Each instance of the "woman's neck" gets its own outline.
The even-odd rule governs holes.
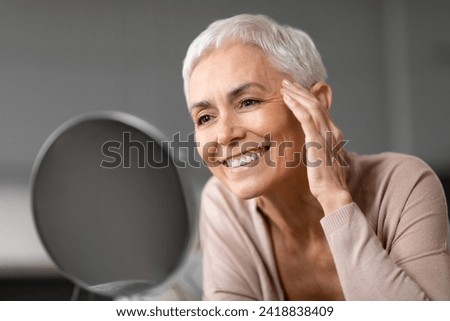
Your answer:
[[[306,174],[306,169],[301,168],[295,175],[291,175],[265,194],[258,197],[256,201],[259,208],[264,213],[270,224],[272,229],[274,229],[283,236],[287,246],[295,246],[299,241],[303,243],[315,240],[322,239],[324,235],[320,222],[324,215],[320,204],[310,191]]]

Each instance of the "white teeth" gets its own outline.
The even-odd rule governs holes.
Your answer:
[[[244,166],[259,158],[263,155],[265,151],[262,151],[257,153],[251,152],[250,152],[245,155],[240,156],[242,157],[227,160],[226,162],[226,166],[234,168],[237,167]]]

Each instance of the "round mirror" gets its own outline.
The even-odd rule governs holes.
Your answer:
[[[78,117],[65,123],[52,134],[41,149],[34,165],[32,181],[32,209],[37,230],[46,250],[64,275],[79,285],[100,294],[117,297],[159,287],[170,279],[181,267],[190,247],[193,223],[187,207],[179,170],[176,166],[167,141],[163,141],[162,136],[155,128],[134,116],[117,112],[101,112]]]

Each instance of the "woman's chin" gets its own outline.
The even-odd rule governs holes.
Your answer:
[[[246,200],[254,198],[262,195],[263,193],[263,189],[259,186],[255,186],[255,184],[251,184],[251,186],[247,186],[243,184],[235,185],[231,184],[231,186],[228,186],[229,190],[240,199],[244,199]]]

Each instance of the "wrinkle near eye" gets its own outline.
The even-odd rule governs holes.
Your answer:
[[[256,99],[250,98],[246,98],[240,102],[239,106],[244,108],[246,107],[250,107],[257,104],[261,103],[263,101]]]

